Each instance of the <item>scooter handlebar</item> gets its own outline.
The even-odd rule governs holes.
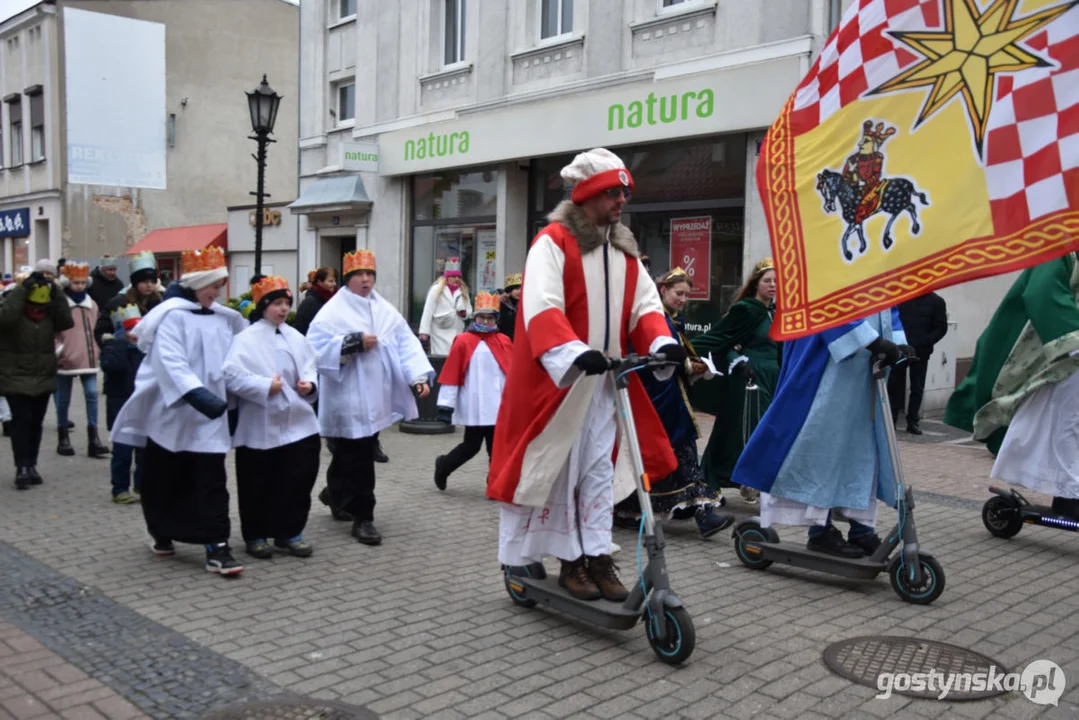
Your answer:
[[[624,371],[648,367],[659,367],[679,364],[676,361],[668,360],[664,353],[654,353],[645,355],[630,354],[624,357],[607,357],[609,371]]]

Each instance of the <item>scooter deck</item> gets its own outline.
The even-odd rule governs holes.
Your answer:
[[[525,577],[513,577],[512,581],[519,584],[521,589],[518,594],[535,601],[540,605],[546,606],[577,618],[592,625],[617,630],[624,630],[634,627],[640,618],[642,610],[627,610],[622,604],[602,599],[591,601],[583,601],[572,597],[567,590],[559,585],[557,576],[549,576],[544,579]]]
[[[796,567],[857,579],[871,580],[887,569],[887,562],[873,560],[869,557],[855,558],[846,558],[810,550],[803,545],[789,542],[769,543],[746,542],[746,549],[756,548],[760,550],[762,559]]]
[[[1018,511],[1021,519],[1025,524],[1049,527],[1075,532],[1079,532],[1079,520],[1054,512],[1050,506],[1029,505],[1021,507]]]

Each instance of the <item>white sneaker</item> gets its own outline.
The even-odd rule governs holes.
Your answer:
[[[612,543],[610,553],[612,555],[618,553],[621,549],[621,548],[618,544]]]

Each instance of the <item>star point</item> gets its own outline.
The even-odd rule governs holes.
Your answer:
[[[943,28],[938,30],[912,31],[888,31],[890,36],[921,56],[921,60],[870,92],[871,96],[897,91],[930,88],[914,125],[916,129],[958,95],[962,95],[979,155],[982,151],[992,102],[996,74],[1004,72],[1016,72],[1031,68],[1051,67],[1054,63],[1018,44],[1045,27],[1069,10],[1079,4],[1079,0],[1070,0],[1021,18],[1014,17],[1021,0],[995,0],[982,12],[975,0],[942,0],[944,8]]]

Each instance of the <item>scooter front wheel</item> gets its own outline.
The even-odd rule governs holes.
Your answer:
[[[664,607],[664,618],[655,618],[646,610],[644,617],[648,641],[659,660],[670,665],[679,665],[689,658],[695,647],[695,629],[688,611],[683,607]],[[658,622],[666,622],[666,636],[662,641],[658,637]]]
[[[506,589],[512,601],[520,607],[531,608],[537,606],[537,601],[524,595],[524,587],[514,579],[518,577],[533,577],[541,579],[546,577],[546,573],[542,563],[534,563],[528,566],[512,567],[504,567],[504,580]]]
[[[992,535],[1002,538],[1011,538],[1020,532],[1024,524],[1016,503],[1002,496],[996,495],[987,500],[983,506],[982,513],[983,524]]]
[[[930,604],[942,594],[945,586],[945,577],[943,569],[937,560],[930,555],[919,553],[918,557],[923,577],[922,582],[916,585],[911,578],[911,568],[903,564],[901,554],[896,555],[889,567],[888,572],[891,583],[893,589],[900,598],[908,603],[926,605]]]
[[[764,559],[762,553],[756,548],[746,547],[750,543],[756,544],[767,543],[779,543],[778,533],[772,528],[762,528],[757,520],[746,520],[739,524],[734,531],[735,548],[738,559],[747,567],[751,569],[765,569],[771,565],[773,561]]]

